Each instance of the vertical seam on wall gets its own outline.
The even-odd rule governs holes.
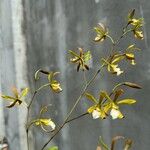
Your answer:
[[[12,26],[13,42],[13,46],[15,62],[16,83],[17,88],[20,90],[23,88],[28,87],[27,72],[27,67],[26,48],[26,43],[25,32],[23,32],[24,18],[24,14],[22,0],[11,0],[12,16]],[[21,150],[27,150],[27,144],[26,135],[25,126],[27,111],[21,104],[20,107],[18,109],[18,116],[19,128],[20,144]]]

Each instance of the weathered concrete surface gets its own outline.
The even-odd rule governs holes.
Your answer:
[[[11,87],[15,85],[16,76],[15,71],[15,63],[13,47],[13,40],[12,29],[11,10],[11,6],[10,1],[5,0],[1,0],[0,3],[0,42],[1,40],[0,44],[1,50],[0,48],[1,54],[0,66],[1,78],[1,92],[4,92],[8,94],[12,93],[10,91]],[[16,109],[7,110],[9,109],[3,109],[1,106],[1,111],[3,111],[3,113],[2,112],[1,117],[4,117],[4,118],[4,122],[2,122],[1,123],[0,126],[3,126],[5,122],[5,128],[3,130],[5,131],[0,131],[0,133],[2,133],[8,138],[11,149],[15,149],[18,150],[20,149],[19,140],[18,120],[18,110]],[[3,120],[3,118],[0,118],[1,121]],[[3,114],[4,114],[3,116],[2,115]]]
[[[125,113],[127,117],[123,120],[118,120],[112,121],[108,119],[103,121],[96,120],[92,120],[91,117],[85,117],[65,127],[63,131],[55,139],[52,144],[55,144],[59,146],[61,150],[82,150],[80,149],[92,150],[96,149],[97,142],[100,135],[109,143],[109,140],[115,135],[122,135],[130,138],[134,140],[134,144],[133,149],[137,150],[141,149],[145,150],[149,149],[150,145],[149,141],[150,135],[149,125],[150,121],[149,113],[150,111],[149,107],[150,73],[150,56],[149,45],[150,39],[149,37],[150,31],[148,27],[150,22],[149,16],[150,14],[149,8],[150,4],[149,0],[125,0],[85,0],[87,1],[79,0],[27,0],[23,2],[24,11],[24,18],[23,29],[26,38],[27,56],[27,75],[29,83],[32,88],[36,88],[33,78],[34,72],[40,68],[61,72],[60,78],[64,91],[58,96],[46,90],[41,93],[34,103],[34,108],[36,108],[33,115],[37,115],[41,104],[43,105],[49,103],[53,104],[51,115],[58,123],[62,122],[70,108],[79,94],[81,89],[83,77],[82,73],[76,73],[75,69],[72,65],[68,63],[68,55],[67,50],[74,49],[79,46],[92,50],[93,57],[95,58],[92,63],[89,78],[99,66],[98,62],[100,57],[104,55],[106,51],[108,51],[109,44],[95,44],[92,42],[93,32],[92,28],[100,21],[105,22],[110,28],[113,35],[116,36],[121,27],[125,21],[125,17],[129,10],[135,8],[139,16],[144,17],[146,23],[144,27],[145,35],[145,41],[139,41],[129,40],[128,42],[132,44],[136,42],[142,50],[137,57],[137,63],[136,67],[127,67],[128,71],[120,77],[116,78],[104,73],[102,77],[103,79],[98,78],[91,88],[89,90],[96,94],[101,89],[111,90],[115,82],[124,81],[126,80],[140,83],[143,87],[143,91],[132,90],[128,92],[128,96],[138,99],[138,103],[133,107],[125,107],[122,109]],[[2,91],[9,94],[9,87],[16,82],[16,76],[14,67],[16,62],[14,59],[13,34],[12,30],[11,13],[6,11],[11,4],[6,0],[0,0],[0,27],[2,35],[2,43],[0,40],[1,54],[2,52],[1,75],[1,83]],[[17,149],[15,146],[20,144],[18,129],[18,119],[16,110],[9,111],[4,108],[5,124],[6,129],[4,133],[9,139],[11,150],[22,149],[18,145]],[[42,131],[37,128],[34,128],[33,135],[34,137],[35,149],[38,150],[47,139],[48,135],[45,135]],[[89,105],[84,98],[76,110],[75,114],[84,112]],[[129,44],[123,41],[122,42],[119,47],[125,47]],[[14,123],[17,128],[14,131]]]

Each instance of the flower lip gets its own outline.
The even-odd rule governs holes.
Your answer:
[[[99,112],[96,108],[94,111],[93,109],[92,115],[93,119],[95,119],[100,118],[101,112],[100,114],[100,110]]]
[[[112,108],[110,112],[110,114],[112,117],[112,119],[115,119],[120,118],[120,119],[124,117],[120,111],[119,110],[119,109]]]
[[[115,65],[113,69],[114,73],[116,73],[118,77],[120,75],[125,71],[120,71],[122,70],[118,67],[117,66],[119,65]]]
[[[37,120],[36,119],[35,125],[39,126],[39,124],[42,128],[43,129],[45,130],[46,129],[42,126],[50,126],[52,130],[51,131],[55,130],[56,126],[55,123],[50,119],[42,118]]]
[[[61,92],[62,91],[62,87],[61,89],[60,83],[53,83],[50,85],[53,91],[57,93]]]

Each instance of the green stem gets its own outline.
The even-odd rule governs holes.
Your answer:
[[[83,75],[83,76],[85,84],[87,84],[87,80],[86,75],[84,70]]]
[[[98,71],[96,71],[96,72],[92,78],[88,81],[81,93],[79,97],[78,98],[70,111],[62,124],[51,137],[44,145],[41,150],[44,150],[45,148],[49,143],[49,141],[50,143],[52,139],[58,134],[68,121],[68,120],[73,112],[77,105],[80,101],[81,99],[84,95],[86,91],[91,84],[95,79],[99,73],[100,73],[102,69],[105,65],[106,64],[102,64],[102,65]]]
[[[29,150],[29,128],[27,127],[29,120],[29,118],[30,108],[35,97],[37,93],[37,92],[36,90],[33,94],[33,95],[29,104],[27,108],[27,119],[26,124],[27,122],[26,129],[27,140],[27,144],[28,150]]]
[[[101,135],[99,141],[100,139],[99,143],[100,141],[100,145],[104,146],[102,147],[105,148],[105,150],[110,150],[107,145],[106,145],[102,139]]]
[[[86,113],[84,113],[80,115],[68,120],[67,122],[66,120],[66,124],[78,119],[89,114],[87,111]]]
[[[37,92],[44,88],[51,85],[49,84],[51,83],[48,83],[43,85],[35,91],[37,91]]]
[[[46,87],[50,85],[50,83],[43,85],[39,88],[36,90],[35,90],[29,103],[27,107],[27,118],[26,125],[27,123],[26,128],[27,141],[27,145],[28,149],[29,150],[29,128],[31,127],[28,127],[29,119],[30,109],[36,95],[39,91]]]
[[[116,40],[115,45],[119,44],[120,40],[128,33],[133,31],[133,29],[130,29],[122,32],[124,33],[117,39],[119,40]]]
[[[113,94],[115,90],[119,87],[125,84],[125,82],[122,82],[118,84],[112,89]]]
[[[38,121],[38,119],[31,121],[27,126],[27,130],[29,130],[32,125]]]
[[[114,46],[115,43],[112,37],[108,35],[106,35],[111,41]]]
[[[51,137],[44,145],[41,150],[45,150],[44,149],[51,141],[61,130],[69,120],[68,120],[73,112],[77,105],[80,101],[81,99],[84,95],[86,91],[90,85],[95,79],[97,76],[101,71],[101,69],[105,66],[105,62],[101,67],[94,75],[91,79],[91,80],[88,81],[85,85],[85,86],[80,95],[76,101],[72,108],[68,114],[66,118],[62,124]],[[110,40],[112,41],[113,47],[112,49],[114,49],[114,48],[127,33],[133,30],[134,29],[129,29],[131,30],[123,31],[123,33],[119,39],[115,42],[114,41],[109,35],[107,35]],[[72,51],[71,52],[72,54]]]

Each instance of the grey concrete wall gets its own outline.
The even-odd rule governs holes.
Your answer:
[[[10,93],[10,87],[15,84],[20,88],[29,84],[31,88],[35,88],[41,83],[35,84],[33,78],[34,73],[37,69],[42,68],[48,70],[59,71],[61,72],[59,80],[61,81],[64,91],[59,95],[54,94],[47,89],[41,92],[34,103],[32,116],[37,115],[40,109],[40,105],[44,105],[48,103],[53,103],[51,116],[55,118],[56,122],[61,123],[80,92],[82,86],[83,74],[82,72],[77,73],[69,62],[68,55],[68,49],[74,49],[79,46],[83,47],[92,51],[93,57],[96,59],[92,61],[89,75],[87,75],[88,78],[92,76],[94,72],[98,67],[99,58],[105,54],[109,47],[109,43],[99,44],[92,43],[93,33],[93,27],[100,21],[104,22],[110,27],[112,34],[116,37],[125,21],[128,11],[135,8],[138,15],[145,19],[145,23],[144,27],[145,37],[145,41],[136,41],[129,38],[128,42],[133,43],[137,43],[142,50],[137,57],[138,62],[135,68],[127,66],[128,71],[123,75],[117,78],[106,73],[103,74],[102,78],[98,78],[89,90],[96,94],[101,89],[111,90],[115,82],[124,81],[126,80],[140,83],[143,87],[142,91],[138,91],[134,90],[128,91],[128,96],[136,98],[139,102],[133,107],[127,107],[121,108],[126,115],[126,119],[113,121],[109,119],[102,121],[98,120],[94,120],[90,117],[86,117],[79,120],[66,126],[62,132],[53,140],[52,144],[58,145],[61,150],[74,150],[78,149],[95,150],[98,139],[101,134],[108,143],[112,137],[119,134],[130,138],[134,140],[134,144],[133,149],[138,150],[148,150],[150,146],[150,132],[149,127],[150,119],[149,115],[150,109],[149,110],[150,70],[150,64],[149,37],[150,31],[148,27],[150,22],[149,16],[150,14],[149,8],[150,4],[149,0],[101,0],[28,0],[18,3],[22,7],[18,11],[23,12],[18,17],[22,15],[23,21],[19,21],[14,23],[13,16],[18,7],[13,2],[21,2],[21,0],[14,0],[11,4],[9,0],[0,0],[0,47],[1,61],[0,65],[1,77],[1,92]],[[1,107],[0,132],[1,136],[5,135],[9,141],[11,150],[25,150],[21,143],[25,143],[25,135],[19,133],[24,130],[18,126],[24,123],[21,113],[25,114],[25,110],[21,111],[17,109],[8,110]],[[44,134],[39,128],[33,128],[33,137],[34,149],[39,150],[41,146],[46,141],[49,136]],[[74,113],[74,115],[84,112],[88,106],[87,102],[84,98]],[[125,47],[129,44],[123,40],[119,47]],[[20,38],[26,40],[15,45],[14,42]],[[21,50],[19,59],[21,63],[15,60],[19,53],[18,48]],[[19,26],[20,32],[16,31],[17,24]],[[26,71],[22,70],[25,64]],[[16,33],[22,36],[20,37],[16,36]],[[1,100],[0,106],[4,105]],[[19,78],[17,73],[19,71]]]
[[[13,47],[13,40],[12,29],[11,10],[11,6],[10,1],[6,1],[4,0],[0,1],[0,45],[1,49],[0,51],[1,55],[0,66],[1,74],[0,78],[1,84],[1,92],[4,92],[8,94],[11,94],[10,90],[12,86],[13,86],[16,84],[15,80],[15,63]],[[9,110],[2,107],[2,106],[4,103],[3,102],[1,98],[1,121],[0,126],[2,127],[0,132],[1,134],[1,138],[4,136],[6,136],[11,144],[11,149],[15,149],[18,150],[20,149],[19,142],[18,143],[19,139],[18,120],[18,110],[16,109]]]

